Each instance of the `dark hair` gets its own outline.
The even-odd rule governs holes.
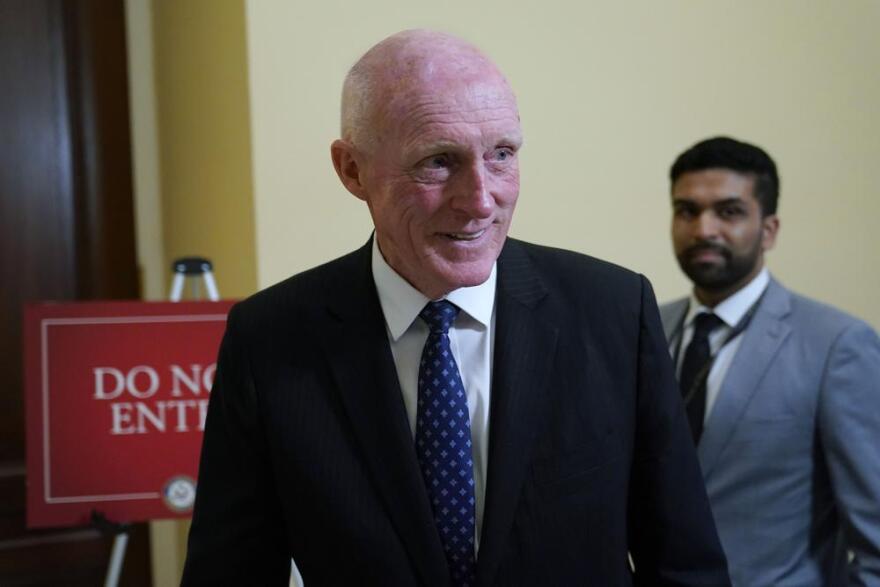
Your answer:
[[[670,179],[673,184],[684,173],[716,168],[726,169],[754,176],[754,194],[760,205],[763,217],[776,213],[780,183],[775,163],[769,155],[759,147],[727,137],[714,137],[697,143],[678,156],[670,170]]]

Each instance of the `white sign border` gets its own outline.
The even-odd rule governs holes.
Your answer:
[[[130,501],[150,499],[159,499],[162,495],[158,492],[149,492],[118,494],[74,496],[51,496],[50,458],[49,385],[48,365],[49,361],[48,344],[49,326],[57,326],[94,324],[123,324],[226,321],[228,314],[183,315],[153,316],[113,317],[55,318],[42,319],[40,323],[41,333],[42,416],[43,422],[43,490],[45,504],[55,504],[111,501]]]

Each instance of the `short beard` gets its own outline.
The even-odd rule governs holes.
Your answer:
[[[677,257],[681,269],[696,286],[708,292],[723,292],[738,284],[751,273],[759,262],[762,250],[762,239],[758,238],[753,249],[744,254],[735,257],[728,247],[712,243],[699,243],[687,249]],[[690,261],[691,256],[706,250],[712,250],[718,252],[725,261],[720,264],[698,263]]]

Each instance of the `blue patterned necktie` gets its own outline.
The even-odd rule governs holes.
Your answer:
[[[442,300],[428,303],[419,315],[431,329],[422,354],[419,370],[416,436],[416,452],[434,514],[434,520],[444,547],[453,585],[463,587],[475,584],[475,499],[471,434],[467,399],[458,367],[451,351],[448,331],[460,310],[450,302]]]

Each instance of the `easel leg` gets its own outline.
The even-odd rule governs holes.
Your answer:
[[[129,531],[122,531],[115,535],[112,552],[104,585],[104,587],[117,587],[122,568],[129,537]]]

